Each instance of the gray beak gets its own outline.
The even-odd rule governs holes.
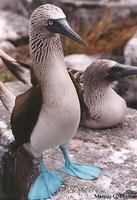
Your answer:
[[[82,45],[86,46],[86,42],[71,28],[65,18],[60,18],[62,19],[55,19],[57,20],[49,19],[48,22],[51,22],[52,22],[50,26],[50,23],[49,23],[47,27],[48,31],[52,32],[53,33],[59,33],[65,35],[70,38],[72,39],[81,45]]]
[[[111,67],[108,71],[107,80],[112,81],[114,81],[125,77],[128,76],[137,74],[137,67],[133,66],[129,66],[122,64],[117,63],[115,66]]]

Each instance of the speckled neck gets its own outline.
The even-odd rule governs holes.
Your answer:
[[[64,56],[59,34],[53,34],[51,33],[47,35],[46,33],[42,34],[38,33],[39,32],[31,33],[30,34],[30,55],[32,60],[33,66],[34,71],[37,78],[42,88],[46,86],[45,85],[48,79],[49,73],[56,71],[56,67],[59,70],[60,67],[62,71],[63,68],[66,68],[64,60]]]
[[[111,88],[111,85],[104,83],[105,84],[101,83],[97,83],[97,82],[92,80],[92,81],[89,79],[84,79],[83,82],[84,92],[83,97],[84,95],[84,100],[86,104],[88,107],[92,107],[93,105],[93,108],[96,104],[98,105],[102,103],[100,102],[102,102],[105,95],[107,95]]]
[[[37,63],[41,64],[46,62],[48,60],[49,54],[50,56],[52,52],[63,55],[63,51],[61,43],[59,34],[53,34],[46,31],[43,33],[36,29],[35,31],[34,27],[32,31],[30,28],[30,38],[29,42],[30,54],[33,64]]]

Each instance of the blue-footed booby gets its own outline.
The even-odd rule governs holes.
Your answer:
[[[75,69],[68,69],[69,74],[74,84],[77,91],[80,103],[81,109],[81,116],[80,125],[90,128],[98,129],[99,128],[108,128],[116,125],[122,122],[126,113],[127,107],[125,100],[114,91],[112,87],[112,83],[116,80],[132,75],[137,74],[137,68],[133,66],[123,65],[114,61],[105,59],[100,59],[95,61],[84,71],[79,71]],[[7,67],[12,69],[13,74],[18,78],[22,76],[23,82],[30,82],[30,76],[31,66],[28,67],[30,70],[26,69],[17,61],[13,63],[11,60],[14,59],[1,51],[0,56]],[[111,79],[108,79],[108,75],[111,76]],[[22,70],[26,71],[28,72],[23,73]],[[24,74],[28,74],[28,76],[24,76]],[[31,84],[35,84],[34,80]]]
[[[65,164],[58,171],[77,177],[88,180],[96,179],[101,173],[102,169],[96,165],[88,164],[79,164],[71,161],[66,145],[76,132],[80,121],[80,106],[77,93],[72,81],[68,73],[65,65],[63,52],[59,34],[64,34],[82,45],[86,44],[84,41],[79,35],[74,32],[67,22],[65,14],[60,8],[50,4],[46,4],[37,8],[32,14],[30,18],[29,33],[29,44],[33,75],[35,75],[35,82],[34,86],[24,93],[18,96],[17,95],[11,117],[11,125],[15,140],[18,146],[23,145],[25,149],[29,151],[33,156],[39,160],[40,168],[40,174],[30,189],[28,196],[28,200],[38,200],[51,197],[60,187],[63,183],[63,178],[57,173],[48,169],[43,161],[42,152],[50,148],[57,146],[59,146],[64,156]],[[5,96],[9,94],[5,92]],[[13,100],[11,104],[14,104]]]
[[[112,127],[122,122],[124,119],[127,109],[126,101],[120,96],[116,93],[112,87],[113,82],[125,77],[132,75],[137,74],[137,67],[134,66],[130,66],[118,63],[115,61],[105,59],[101,59],[94,62],[82,73],[75,70],[71,70],[70,73],[75,86],[78,92],[81,108],[81,119],[80,124],[86,127],[95,129],[106,128]]]

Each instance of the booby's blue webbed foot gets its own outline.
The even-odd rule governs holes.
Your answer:
[[[64,182],[63,178],[56,172],[48,170],[44,164],[43,159],[44,158],[40,158],[39,163],[40,161],[40,175],[39,175],[34,183],[31,187],[28,195],[28,199],[31,200],[37,200],[46,199],[52,197],[58,190]]]
[[[57,170],[64,173],[65,173],[72,176],[80,178],[86,180],[93,180],[97,178],[101,175],[102,170],[103,169],[95,165],[91,164],[81,164],[75,163],[70,160],[67,148],[63,146],[60,146],[60,148],[64,156],[65,162],[64,166],[63,166]]]

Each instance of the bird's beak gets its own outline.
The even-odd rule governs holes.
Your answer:
[[[129,66],[122,64],[116,63],[116,65],[115,65],[108,70],[107,80],[112,81],[114,81],[125,77],[130,75],[134,75],[137,74],[137,67],[133,66]]]
[[[71,28],[66,20],[66,18],[60,18],[62,19],[51,20],[54,22],[52,26],[48,26],[47,28],[50,32],[54,33],[58,33],[63,34],[72,39],[81,45],[82,45],[86,46],[86,42]]]

